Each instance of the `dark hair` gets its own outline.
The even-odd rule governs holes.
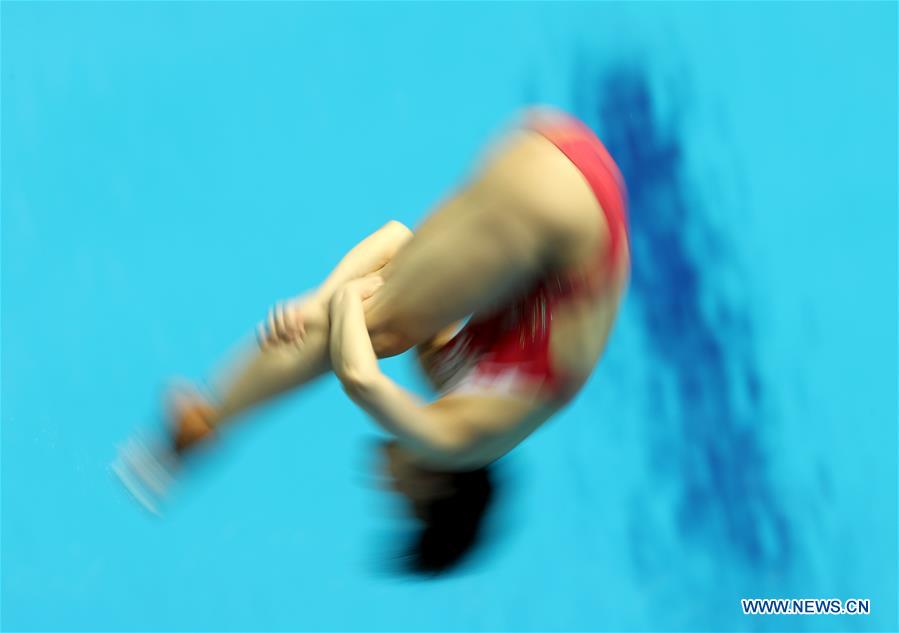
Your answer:
[[[458,565],[482,539],[485,515],[494,498],[495,487],[489,466],[472,471],[432,473],[436,476],[446,478],[448,494],[425,502],[417,501],[413,503],[413,511],[418,522],[404,557],[404,564],[409,572],[425,574],[439,574],[450,570]]]

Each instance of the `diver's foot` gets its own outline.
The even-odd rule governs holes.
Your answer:
[[[127,490],[138,503],[151,513],[158,516],[162,515],[162,506],[175,480],[175,475],[179,466],[178,456],[172,451],[167,442],[159,442],[136,434],[119,448],[117,457],[111,466],[112,471]]]
[[[194,389],[183,387],[176,387],[170,393],[167,400],[167,416],[172,443],[172,448],[177,455],[181,455],[200,444],[210,441],[215,435],[215,425],[217,418],[217,412],[214,406]]]
[[[153,514],[160,515],[162,507],[181,467],[184,456],[198,446],[209,442],[215,435],[214,426],[217,419],[217,412],[211,403],[194,389],[180,384],[170,389],[166,397],[165,427],[161,436],[156,432],[148,434],[136,434],[119,448],[117,457],[111,467],[113,472],[128,491],[143,507]]]

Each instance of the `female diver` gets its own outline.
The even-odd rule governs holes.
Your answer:
[[[163,495],[170,473],[193,448],[211,443],[221,425],[259,404],[333,370],[350,398],[396,439],[383,445],[392,487],[408,500],[421,528],[408,562],[419,571],[439,571],[453,566],[472,547],[493,491],[488,468],[566,404],[583,385],[601,355],[621,301],[629,271],[625,186],[620,172],[599,139],[578,119],[557,110],[533,109],[506,133],[469,181],[440,205],[414,233],[398,222],[390,222],[352,249],[316,291],[273,307],[246,359],[231,368],[212,397],[181,387],[170,396],[168,417],[171,439],[169,451],[141,451],[132,444],[115,469],[134,494],[153,504],[147,495]],[[422,368],[440,396],[431,403],[422,402],[379,371],[377,359],[403,352],[415,346]]]

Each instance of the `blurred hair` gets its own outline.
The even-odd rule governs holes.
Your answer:
[[[402,561],[409,572],[434,575],[450,571],[463,561],[482,539],[485,516],[494,498],[495,486],[489,466],[472,471],[451,473],[447,472],[430,474],[446,479],[447,494],[430,500],[412,502],[414,514],[418,522]]]

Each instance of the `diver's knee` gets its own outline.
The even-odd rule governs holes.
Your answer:
[[[365,307],[366,323],[373,346],[377,354],[383,357],[396,355],[404,352],[427,339],[429,334],[421,332],[418,320],[410,317],[405,310],[398,310],[395,302],[385,302],[377,292]]]
[[[418,343],[412,338],[396,330],[390,329],[381,329],[377,331],[370,333],[371,337],[372,345],[377,355],[382,358],[393,356],[403,353]]]

